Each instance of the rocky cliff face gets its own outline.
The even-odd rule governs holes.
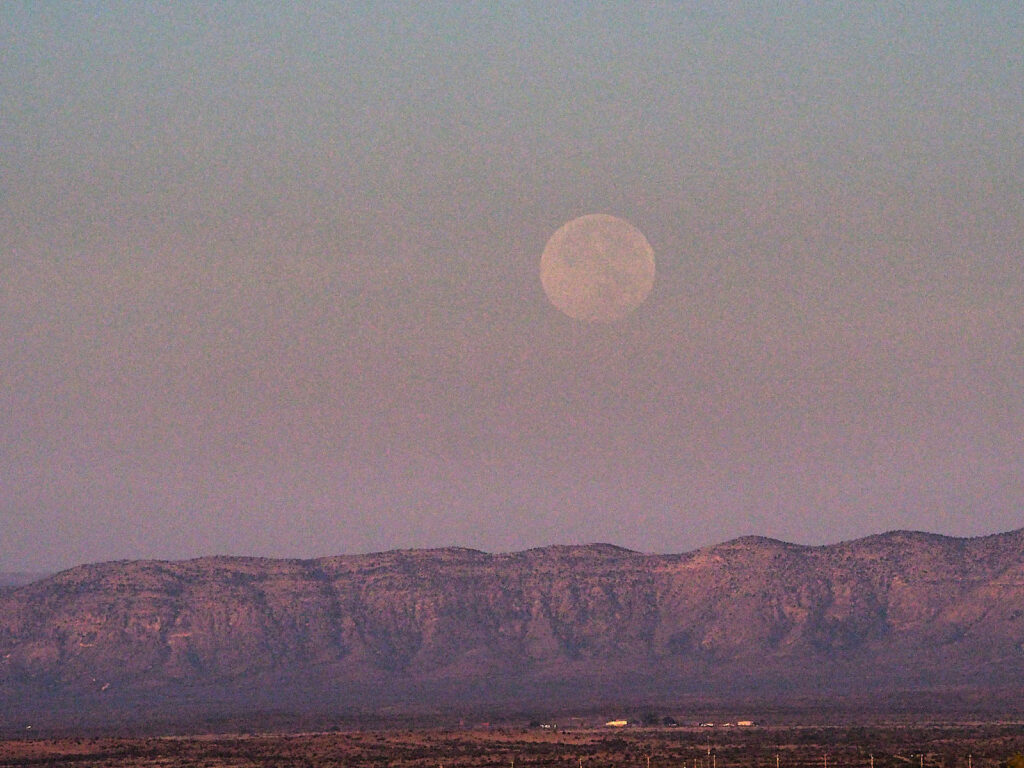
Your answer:
[[[38,688],[101,689],[106,686],[154,691],[192,685],[240,685],[274,679],[281,688],[339,685],[350,691],[392,689],[427,697],[437,688],[487,680],[494,700],[524,681],[554,697],[585,689],[600,697],[643,679],[662,692],[763,687],[767,690],[892,690],[900,687],[997,685],[1024,678],[1024,529],[971,540],[900,531],[826,547],[803,547],[753,536],[681,555],[646,555],[606,545],[554,547],[498,556],[465,549],[396,552],[301,561],[217,557],[183,562],[117,562],[82,566],[0,594],[0,688],[22,691]]]

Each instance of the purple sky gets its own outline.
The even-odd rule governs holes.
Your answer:
[[[306,557],[394,548],[462,545],[493,551],[602,540],[646,551],[682,551],[751,532],[804,543],[825,543],[901,527],[972,536],[1024,525],[1024,10],[1019,3],[822,3],[667,5],[443,4],[146,4],[5,4],[0,9],[0,570],[49,570],[95,560],[235,554]],[[646,304],[617,325],[580,325],[548,305],[537,272],[547,237],[570,218],[597,211],[629,219],[654,246],[659,274]]]

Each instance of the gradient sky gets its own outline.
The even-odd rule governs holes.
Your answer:
[[[499,552],[554,543],[610,542],[650,552],[682,551],[750,533],[821,544],[902,527],[973,536],[1024,526],[1024,10],[1019,2],[933,3],[428,4],[80,3],[3,3],[0,7],[0,570],[49,570],[97,560],[234,554],[300,557],[455,544]],[[547,237],[570,218],[598,211],[629,219],[655,249],[659,275],[646,303],[620,324],[582,325],[547,303],[537,271]]]

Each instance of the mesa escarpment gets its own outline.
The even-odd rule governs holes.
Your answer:
[[[450,693],[479,680],[489,685],[473,694],[483,701],[522,692],[588,691],[592,697],[620,695],[640,680],[654,692],[764,691],[889,691],[907,687],[999,686],[1024,677],[1024,530],[972,540],[898,531],[831,546],[805,547],[752,536],[680,555],[646,555],[606,545],[558,547],[495,555],[460,548],[297,560],[214,557],[182,562],[138,561],[84,565],[0,594],[0,684],[10,690],[119,688],[158,692],[188,686],[240,686],[272,680],[278,693],[338,686],[370,701],[385,689],[397,701],[439,690]]]

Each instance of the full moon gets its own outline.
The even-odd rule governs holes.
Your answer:
[[[569,317],[586,322],[611,322],[623,318],[643,303],[652,288],[655,274],[655,264],[653,250],[643,234],[625,220],[606,214],[590,214],[571,220],[555,232],[548,241],[541,256],[540,275],[542,286],[550,302]]]

